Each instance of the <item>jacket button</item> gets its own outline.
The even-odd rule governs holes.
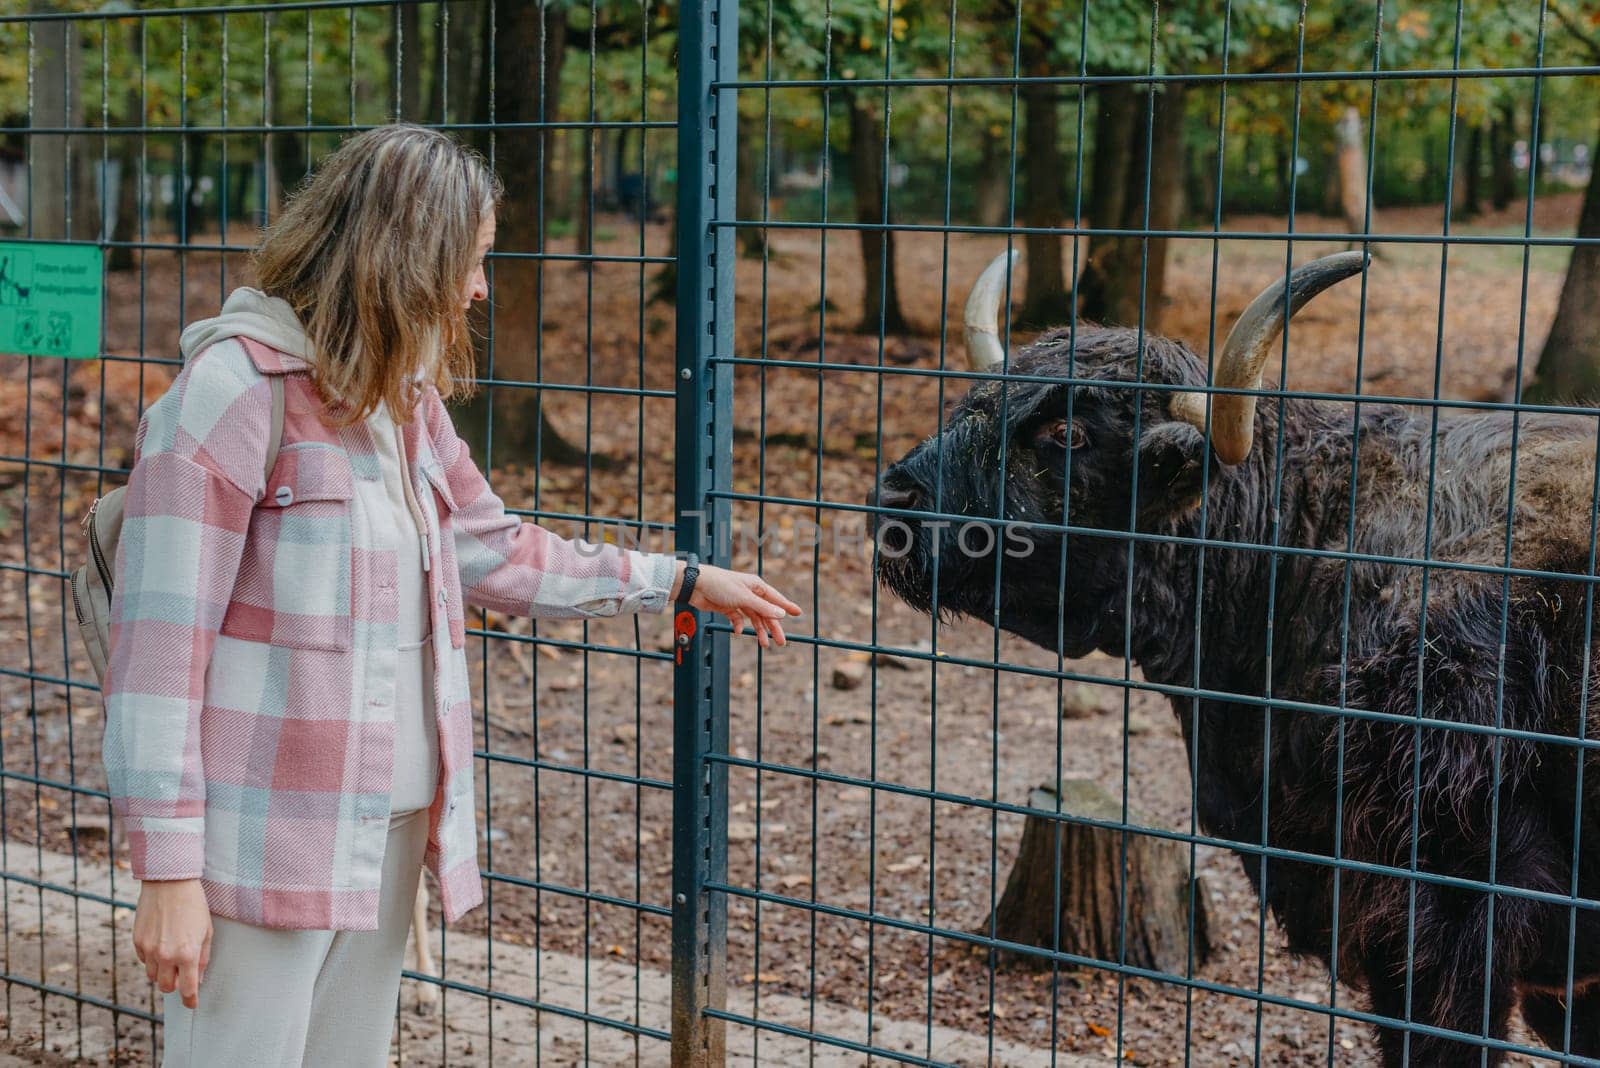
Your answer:
[[[281,506],[287,506],[291,504],[293,500],[293,491],[291,487],[287,485],[282,485],[275,491],[275,502]]]
[[[445,606],[447,600],[445,590],[439,589],[437,596],[437,602],[441,607]]]

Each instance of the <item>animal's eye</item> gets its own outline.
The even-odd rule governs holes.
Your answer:
[[[1081,424],[1063,419],[1054,421],[1046,425],[1043,436],[1058,447],[1077,449],[1087,444],[1087,435]]]

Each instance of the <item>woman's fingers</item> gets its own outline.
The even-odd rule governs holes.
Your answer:
[[[781,606],[761,598],[756,597],[747,602],[746,608],[752,615],[756,615],[769,619],[781,618],[788,614],[785,609]]]
[[[734,635],[742,634],[746,623],[750,626],[758,643],[764,648],[770,645],[770,621],[758,612],[750,611],[750,605],[747,604],[739,608],[729,607],[723,611],[728,618]]]
[[[192,1009],[198,1005],[198,990],[205,965],[209,960],[209,934],[199,950],[165,950],[157,949],[146,954],[146,971],[151,981],[164,993],[178,992],[184,1005]]]
[[[793,615],[801,614],[800,606],[772,587],[758,576],[754,576],[750,589],[753,594],[763,602],[763,613],[776,618],[786,614]],[[767,605],[773,606],[777,611],[769,611]]]
[[[178,976],[178,991],[186,1008],[193,1009],[197,1007],[200,972],[198,954],[194,957],[185,960],[180,964]]]
[[[177,989],[178,975],[178,968],[175,962],[164,959],[157,964],[155,981],[159,990],[165,993],[170,993]]]
[[[764,649],[770,646],[774,640],[772,629],[776,619],[764,614],[753,614],[752,618],[755,622],[759,642]]]

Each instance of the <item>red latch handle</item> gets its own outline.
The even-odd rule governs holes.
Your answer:
[[[675,614],[674,625],[675,664],[681,666],[683,650],[688,646],[696,631],[696,621],[693,611],[685,609]]]

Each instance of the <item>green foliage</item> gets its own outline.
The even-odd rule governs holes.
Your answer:
[[[1039,76],[1308,72],[1530,67],[1548,65],[1600,63],[1600,0],[1411,0],[1378,8],[1365,0],[1289,0],[799,0],[744,0],[740,5],[739,75],[750,80],[835,79],[837,84],[740,91],[741,136],[758,136],[756,157],[780,170],[808,166],[846,147],[845,105],[857,99],[888,120],[892,161],[911,170],[895,197],[899,217],[940,217],[947,194],[960,212],[981,169],[1011,166],[1020,135],[1018,88],[1008,85],[849,86],[863,80]],[[152,161],[176,159],[183,127],[247,124],[338,126],[386,121],[397,113],[396,14],[385,7],[137,18],[129,16],[88,19],[78,24],[79,123],[170,128],[175,134],[149,136],[144,147]],[[1222,144],[1224,201],[1229,207],[1287,208],[1294,142],[1309,166],[1294,184],[1299,207],[1318,202],[1332,166],[1333,124],[1352,105],[1380,131],[1373,161],[1380,203],[1440,195],[1452,122],[1458,134],[1511,115],[1519,138],[1529,134],[1533,83],[1528,77],[1382,80],[1253,80],[1226,87],[1226,127],[1218,131],[1224,92],[1215,82],[1191,86],[1185,139],[1196,183],[1212,169]],[[614,122],[675,117],[677,4],[659,0],[547,0],[546,18],[567,20],[569,51],[561,82],[561,116]],[[1593,78],[1551,77],[1542,82],[1541,140],[1594,141],[1597,95]],[[0,121],[13,127],[27,124],[30,49],[25,24],[0,25]],[[430,86],[442,58],[435,23],[445,13],[477,23],[481,2],[419,5],[419,39],[403,42],[404,63]],[[1061,141],[1074,171],[1077,151],[1088,152],[1099,92],[1070,83],[1057,86]],[[671,133],[661,130],[646,141],[652,159],[670,161]],[[452,101],[451,119],[479,119],[474,99]],[[313,157],[338,141],[334,133],[302,139]],[[58,10],[102,11],[92,0],[58,0]],[[0,13],[23,13],[37,0],[0,0]],[[254,138],[233,139],[241,156],[258,150]],[[33,80],[60,76],[34,58]],[[810,210],[798,195],[789,210]]]
[[[358,122],[380,121],[393,110],[391,12],[374,8],[330,9],[142,18],[130,16],[76,22],[80,70],[79,105],[89,124],[98,124],[104,98],[111,125],[194,126],[229,124],[261,124],[265,82],[270,79],[278,96],[279,123],[345,124],[351,121],[353,99]],[[0,49],[0,113],[13,123],[26,121],[29,54],[27,27],[8,23],[4,49]],[[30,0],[0,0],[0,13],[19,14],[31,7]],[[103,6],[79,0],[54,4],[58,9],[101,10]],[[60,74],[39,68],[40,56],[34,53],[34,79]],[[418,53],[410,62],[429,63],[434,57]]]

